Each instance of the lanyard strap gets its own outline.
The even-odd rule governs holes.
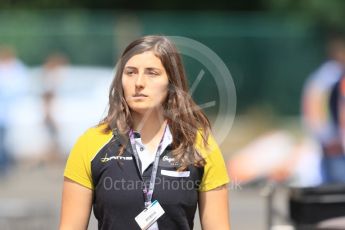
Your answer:
[[[158,170],[158,166],[160,155],[163,140],[166,132],[167,126],[166,124],[164,132],[156,152],[154,161],[151,175],[150,180],[149,188],[147,189],[145,182],[143,183],[144,187],[143,191],[145,199],[145,207],[149,206],[151,203],[153,193],[155,184],[156,176]],[[133,147],[133,151],[137,166],[138,167],[140,172],[141,172],[141,170],[139,162],[139,156],[136,147],[136,143],[134,139],[134,133],[132,129],[131,129],[129,135],[131,144]]]

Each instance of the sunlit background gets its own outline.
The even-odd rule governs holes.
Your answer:
[[[320,146],[304,128],[301,117],[302,93],[307,78],[327,59],[326,44],[330,32],[345,30],[345,1],[308,0],[304,1],[283,0],[231,1],[141,1],[137,2],[113,1],[89,1],[1,0],[0,5],[0,229],[58,229],[64,165],[70,149],[76,140],[87,128],[96,124],[104,117],[107,107],[108,89],[113,76],[115,64],[123,49],[129,42],[142,35],[153,34],[187,37],[200,42],[215,52],[222,60],[230,71],[236,88],[237,103],[236,114],[220,114],[224,116],[236,116],[231,128],[226,140],[219,143],[232,180],[230,187],[231,227],[236,230],[257,229],[294,229],[289,204],[293,187],[315,186],[321,183],[320,162],[321,155]],[[192,95],[198,104],[219,100],[220,95],[212,75],[206,70],[205,75]],[[203,67],[194,60],[184,57],[189,82],[191,86]],[[220,105],[216,103],[214,107],[206,107],[205,111],[213,121],[218,115]],[[89,229],[96,229],[96,222],[92,218]],[[201,229],[197,214],[195,229]],[[345,214],[343,200],[341,213]]]

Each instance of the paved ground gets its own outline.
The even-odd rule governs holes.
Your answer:
[[[13,230],[22,229],[57,229],[59,217],[59,213],[61,198],[63,166],[36,166],[34,167],[22,167],[13,171],[6,177],[0,178],[0,229],[5,230],[9,229]],[[255,188],[250,188],[242,185],[242,187],[233,188],[230,193],[231,213],[231,221],[232,229],[247,230],[265,230],[265,204],[265,199],[260,195],[261,189]],[[96,221],[92,218],[89,229],[96,229]],[[194,223],[196,223],[195,230],[201,230],[197,215]]]

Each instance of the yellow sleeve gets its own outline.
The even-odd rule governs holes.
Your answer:
[[[222,185],[229,183],[229,179],[226,166],[222,155],[217,143],[211,133],[209,134],[208,141],[208,147],[204,148],[203,143],[200,132],[198,134],[196,144],[196,148],[199,153],[203,156],[206,161],[206,165],[204,167],[204,172],[202,180],[199,189],[199,191],[203,192],[211,190],[216,188]]]
[[[89,150],[88,145],[89,142],[88,131],[81,136],[79,138],[72,149],[69,155],[65,169],[64,176],[90,189],[93,189],[93,186],[91,172],[91,162]]]

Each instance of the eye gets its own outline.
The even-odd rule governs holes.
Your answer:
[[[148,75],[154,77],[159,76],[159,73],[155,71],[150,71],[149,70]]]
[[[130,76],[134,75],[134,71],[132,70],[125,70],[124,73],[129,76]]]

